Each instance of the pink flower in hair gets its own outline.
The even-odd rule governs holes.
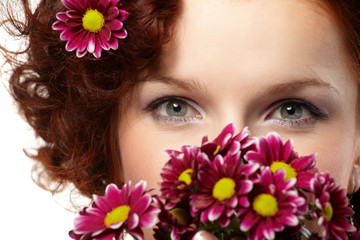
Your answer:
[[[155,214],[159,213],[160,209],[151,205],[153,201],[152,196],[145,191],[146,183],[142,181],[135,185],[132,191],[130,191],[130,182],[126,184],[119,190],[116,185],[112,184],[107,186],[105,196],[102,197],[94,195],[94,204],[89,208],[85,208],[75,220],[75,227],[69,234],[71,238],[79,240],[88,240],[92,239],[103,240],[110,240],[115,239],[120,240],[126,232],[139,239],[143,239],[143,233],[141,228],[149,228],[155,225],[157,218]]]
[[[58,20],[52,26],[54,30],[62,31],[60,35],[61,40],[67,41],[66,46],[66,51],[72,51],[76,50],[77,57],[82,57],[89,52],[93,54],[97,58],[101,57],[102,49],[107,50],[111,49],[115,50],[118,49],[118,39],[123,39],[128,35],[123,25],[123,21],[128,17],[128,13],[123,9],[120,0],[62,0],[63,4],[67,8],[67,12],[59,12],[56,16]]]

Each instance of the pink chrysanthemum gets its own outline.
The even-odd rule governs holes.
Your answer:
[[[92,239],[103,240],[111,240],[114,238],[118,240],[127,232],[139,239],[143,239],[143,233],[141,228],[149,228],[154,226],[157,219],[155,215],[156,213],[160,212],[159,208],[151,206],[152,200],[152,196],[145,191],[146,183],[142,181],[135,185],[132,191],[130,191],[130,182],[126,184],[119,190],[116,185],[112,184],[108,185],[106,189],[105,197],[94,196],[94,202],[92,207],[84,209],[75,220],[75,228],[70,232],[70,236],[74,239],[88,240]]]
[[[313,177],[316,171],[315,166],[315,155],[300,157],[293,151],[293,145],[291,140],[289,140],[283,144],[280,136],[276,133],[271,133],[266,136],[266,138],[260,137],[257,142],[256,150],[250,151],[244,156],[245,160],[249,162],[250,164],[257,163],[263,166],[269,166],[272,172],[274,173],[278,170],[281,169],[285,170],[285,180],[292,178],[297,178],[296,186],[304,188],[309,190],[310,181]]]
[[[56,16],[58,20],[52,26],[54,30],[63,31],[60,35],[61,40],[67,41],[66,46],[66,51],[72,51],[77,49],[76,53],[79,58],[84,56],[89,52],[93,54],[97,58],[101,57],[102,49],[107,50],[111,49],[115,50],[118,49],[118,39],[122,39],[126,37],[127,33],[123,26],[123,21],[127,18],[128,14],[122,7],[122,3],[118,0],[62,0],[63,4],[67,8],[67,12],[59,12]]]
[[[235,132],[235,125],[231,123],[226,126],[218,136],[213,141],[209,141],[207,136],[203,137],[202,142],[202,146],[201,144],[200,150],[206,154],[210,160],[213,160],[217,154],[224,156],[227,154],[235,155],[241,150],[243,155],[245,150],[252,149],[255,143],[252,138],[249,137],[249,132],[247,128],[244,128],[240,133],[235,136],[233,136]]]
[[[244,232],[248,232],[248,239],[252,240],[257,239],[275,239],[275,232],[279,232],[284,230],[285,226],[293,227],[298,225],[301,215],[298,211],[298,207],[305,205],[305,199],[299,196],[294,187],[296,180],[294,179],[290,179],[284,182],[285,170],[280,170],[274,173],[273,174],[269,167],[264,167],[261,172],[261,176],[260,181],[254,184],[254,188],[249,195],[249,200],[252,204],[247,208],[243,208],[238,211],[238,219],[240,222],[240,229]]]
[[[240,165],[239,153],[234,156],[229,154],[225,156],[217,155],[213,161],[207,161],[199,171],[198,176],[198,190],[190,196],[191,214],[195,216],[200,214],[200,221],[204,223],[219,220],[220,226],[225,227],[229,225],[231,218],[235,213],[235,209],[242,207],[248,207],[249,203],[246,195],[252,190],[253,182],[248,178],[256,178],[258,168],[258,164],[248,165]]]
[[[335,185],[334,180],[330,178],[328,173],[322,173],[320,174],[316,174],[314,178],[311,181],[310,187],[314,198],[316,208],[311,214],[314,218],[318,220],[318,224],[324,227],[323,235],[325,236],[325,239],[335,239],[340,240],[348,239],[346,232],[351,232],[356,230],[354,226],[349,223],[348,219],[353,213],[352,209],[348,207],[348,201],[345,190]]]
[[[186,236],[186,239],[192,239],[197,231],[198,225],[195,220],[190,214],[190,207],[188,202],[183,202],[176,204],[164,204],[157,199],[158,205],[161,210],[160,214],[158,215],[159,221],[156,225],[156,227],[154,230],[154,238],[158,240],[179,240]],[[166,207],[171,205],[173,206],[169,209]]]
[[[188,198],[190,188],[192,187],[197,174],[197,171],[201,163],[205,161],[205,157],[203,153],[199,152],[199,148],[195,146],[182,146],[182,152],[166,150],[170,157],[170,159],[161,170],[161,189],[160,189],[162,197],[169,200],[173,203],[177,203],[184,200]]]

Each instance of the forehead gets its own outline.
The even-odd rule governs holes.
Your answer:
[[[208,71],[209,65],[215,65],[221,71],[232,71],[235,66],[239,73],[246,73],[250,69],[257,69],[260,63],[271,62],[271,65],[262,66],[262,68],[270,67],[274,70],[291,65],[295,68],[300,65],[311,65],[312,62],[329,67],[329,59],[342,57],[345,53],[341,38],[342,36],[329,14],[317,3],[311,1],[297,0],[288,1],[278,0],[206,0],[198,1],[184,0],[183,11],[178,23],[173,41],[165,47],[164,56],[168,69],[175,67],[180,71],[184,70],[192,72]],[[232,63],[222,64],[221,60],[226,61],[228,59]]]

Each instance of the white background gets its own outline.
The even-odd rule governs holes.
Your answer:
[[[73,220],[74,214],[66,210],[58,205],[50,193],[39,188],[31,179],[31,170],[33,161],[26,157],[22,149],[33,146],[35,142],[31,129],[19,116],[5,87],[6,83],[3,77],[7,75],[2,74],[0,89],[0,152],[1,154],[0,183],[1,194],[0,199],[0,211],[1,225],[0,239],[9,240],[25,239],[38,240],[63,240],[70,239],[66,233],[73,227]]]
[[[0,58],[1,77],[0,90],[0,158],[1,162],[0,173],[0,239],[5,240],[21,240],[25,239],[36,240],[65,240],[70,239],[67,232],[73,228],[73,223],[74,213],[67,211],[56,202],[60,202],[63,205],[68,206],[68,194],[61,195],[61,200],[53,197],[50,193],[43,190],[36,185],[31,179],[31,170],[33,161],[26,157],[22,149],[36,146],[34,137],[30,127],[26,124],[18,114],[7,91],[7,76],[2,65],[4,59]],[[6,43],[13,49],[18,43],[8,39],[2,30],[0,32],[0,45]]]
[[[34,139],[31,130],[17,114],[11,99],[4,86],[4,81],[2,80],[0,88],[0,150],[1,154],[0,183],[1,194],[0,201],[0,211],[1,225],[0,239],[9,240],[20,240],[24,239],[37,240],[63,240],[70,239],[67,232],[72,229],[74,214],[66,210],[57,203],[50,193],[43,190],[36,185],[31,179],[32,160],[26,157],[21,148],[34,145]]]

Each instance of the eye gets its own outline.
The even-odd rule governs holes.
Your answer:
[[[200,108],[192,101],[184,98],[178,97],[165,97],[154,101],[147,106],[145,110],[152,112],[152,115],[155,120],[160,121],[174,122],[183,123],[187,123],[191,121],[195,121],[203,118],[202,114],[196,109]]]
[[[164,115],[172,116],[179,117],[185,116],[192,110],[190,106],[188,110],[188,104],[185,102],[181,100],[175,99],[176,100],[171,100],[167,102],[160,105],[158,109],[158,112],[163,114]]]
[[[286,103],[279,107],[279,109],[273,114],[277,116],[273,116],[280,119],[291,119],[289,120],[299,119],[310,116],[312,114],[311,113],[307,108],[302,105],[298,103],[294,103],[290,102],[291,103]]]
[[[303,126],[315,124],[319,120],[328,116],[313,104],[303,100],[293,99],[288,100],[284,100],[279,102],[275,104],[274,110],[266,117],[266,120],[272,121],[277,124],[291,126]]]

